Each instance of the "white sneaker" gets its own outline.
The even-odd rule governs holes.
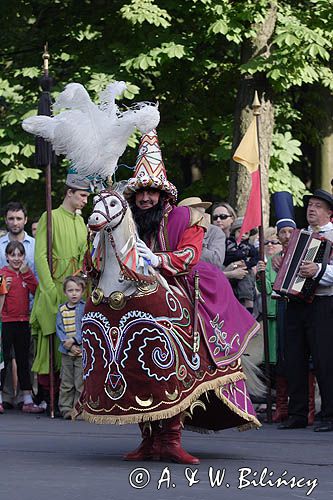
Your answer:
[[[42,401],[38,406],[45,411],[47,408],[47,403],[44,401]]]

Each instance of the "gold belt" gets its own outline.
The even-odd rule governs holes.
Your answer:
[[[151,284],[137,286],[136,290],[130,295],[126,296],[123,292],[119,291],[115,291],[111,293],[108,297],[105,297],[103,290],[100,288],[95,288],[92,293],[91,296],[92,303],[96,306],[100,304],[107,304],[111,309],[116,310],[120,310],[124,308],[128,300],[136,296],[140,296],[155,292],[158,286],[157,282]]]

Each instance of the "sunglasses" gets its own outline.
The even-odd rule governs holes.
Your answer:
[[[263,244],[268,245],[268,244],[275,245],[279,245],[280,243],[279,241],[273,240],[274,241],[270,240],[268,240]]]
[[[230,217],[233,217],[230,215],[224,214],[221,214],[217,215],[213,215],[213,217],[212,217],[214,221],[217,221],[218,219],[225,220]]]

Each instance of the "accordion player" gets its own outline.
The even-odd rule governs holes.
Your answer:
[[[308,302],[312,302],[314,295],[316,289],[329,261],[332,249],[332,242],[320,236],[320,234],[302,230],[295,229],[292,235],[274,284],[273,288],[274,292],[282,296],[298,299]],[[299,271],[302,261],[311,261],[317,263],[321,263],[321,272],[314,278],[304,278],[299,275]]]

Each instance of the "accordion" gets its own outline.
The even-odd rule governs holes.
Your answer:
[[[295,229],[292,234],[290,241],[274,284],[273,289],[277,294],[291,298],[297,298],[308,302],[312,302],[315,291],[330,259],[332,244],[330,241],[323,238],[317,233],[311,233],[305,230],[299,230]],[[322,264],[322,269],[316,279],[299,277],[299,269],[302,261],[310,261]]]

